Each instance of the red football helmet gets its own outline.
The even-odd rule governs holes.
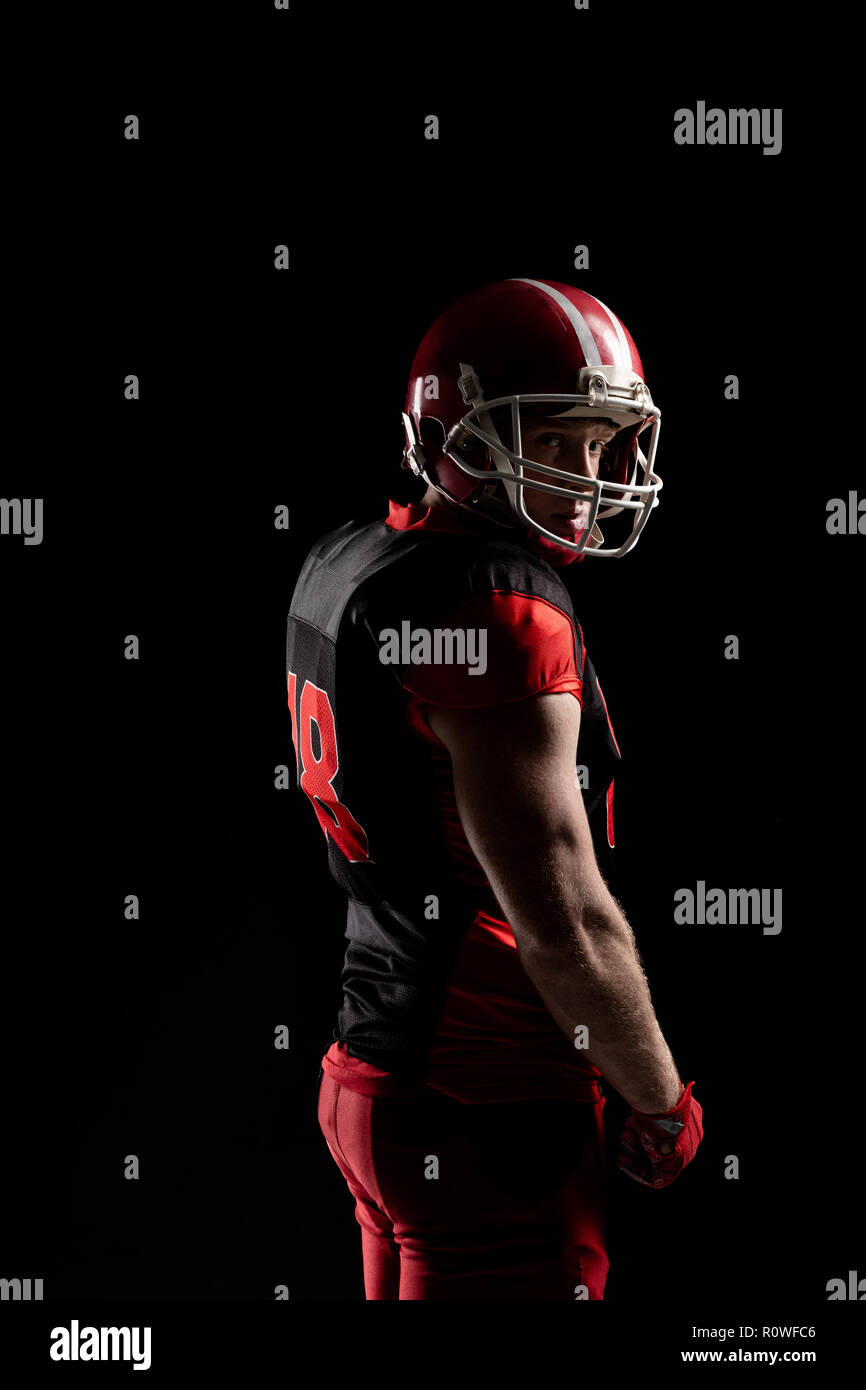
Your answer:
[[[403,420],[408,440],[403,464],[456,504],[477,510],[506,526],[524,525],[562,549],[580,554],[620,557],[632,549],[656,502],[663,482],[653,470],[661,412],[652,402],[636,346],[624,325],[601,301],[579,288],[552,281],[512,279],[491,283],[461,297],[438,317],[421,342],[412,366]],[[561,418],[604,416],[619,426],[596,480],[521,457],[520,407],[559,402]],[[573,483],[589,498],[589,515],[584,529],[573,542],[541,525],[525,509],[523,488],[574,498],[574,488],[525,478],[526,468]],[[596,520],[632,511],[635,517],[622,545],[606,547]],[[651,431],[646,458],[637,438],[648,427]]]

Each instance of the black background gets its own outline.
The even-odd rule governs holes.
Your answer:
[[[548,2],[517,10],[454,3],[398,14],[316,6],[203,13],[186,28],[158,9],[114,19],[102,61],[87,30],[62,114],[29,104],[31,191],[15,230],[40,292],[20,333],[9,382],[24,436],[5,472],[4,495],[45,497],[44,544],[0,539],[4,609],[4,1055],[8,1063],[4,1275],[44,1276],[46,1298],[269,1299],[283,1282],[294,1301],[362,1301],[360,1245],[351,1202],[315,1123],[315,1081],[338,1007],[344,904],[326,873],[323,835],[299,792],[274,790],[275,768],[293,762],[284,681],[285,618],[297,573],[313,540],[346,520],[384,516],[403,446],[400,416],[413,352],[431,320],[464,290],[511,275],[565,280],[601,297],[629,326],[662,417],[657,464],[665,490],[637,549],[621,561],[579,565],[567,581],[625,758],[617,784],[617,892],[635,929],[665,1036],[704,1107],[706,1139],[692,1168],[667,1192],[650,1194],[613,1172],[607,1302],[624,1316],[694,1298],[744,1317],[774,1302],[820,1317],[828,1281],[864,1264],[850,1119],[859,1107],[861,974],[858,537],[826,534],[826,503],[861,482],[851,407],[834,394],[851,291],[845,225],[827,215],[830,81],[783,85],[776,38],[805,39],[784,9],[753,8],[747,45],[733,18],[667,5],[633,11],[594,0],[588,13]],[[696,884],[784,889],[784,928],[675,926],[672,893]],[[783,148],[675,146],[673,111],[706,105],[784,107]],[[140,375],[141,401],[123,400],[123,378]],[[123,919],[127,893],[141,895],[141,921]],[[611,1137],[627,1109],[608,1091]],[[141,1180],[124,1180],[123,1157],[140,1155]],[[140,636],[141,660],[123,660],[123,639]],[[140,116],[141,140],[123,139],[126,114]],[[274,507],[290,507],[290,531],[273,530]],[[272,268],[278,243],[290,246],[291,270]],[[726,635],[740,637],[740,660],[723,659]],[[273,1049],[277,1025],[290,1027],[290,1051]],[[740,400],[723,399],[727,374],[739,376]],[[423,138],[428,113],[440,117],[439,141]],[[577,244],[589,246],[590,269],[573,268]],[[740,1180],[722,1176],[729,1154],[740,1157]]]

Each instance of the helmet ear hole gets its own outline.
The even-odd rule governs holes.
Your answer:
[[[476,498],[483,485],[461,470],[455,461],[443,453],[446,436],[442,423],[435,418],[423,417],[419,424],[420,441],[427,460],[427,469],[434,472],[440,490],[454,502],[467,502]],[[490,467],[489,454],[482,441],[465,431],[468,446],[461,437],[457,451],[470,466],[486,470]]]
[[[471,466],[488,472],[493,466],[492,457],[488,446],[469,430],[464,430],[455,440],[456,452]]]
[[[445,440],[445,431],[441,422],[434,418],[424,417],[420,422],[419,430],[422,448],[428,460],[431,465],[438,463],[443,457],[443,448]]]

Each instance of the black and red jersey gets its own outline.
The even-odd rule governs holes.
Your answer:
[[[318,541],[304,563],[292,599],[287,632],[287,687],[298,778],[326,837],[329,869],[347,895],[347,945],[342,976],[343,1002],[322,1068],[352,1089],[383,1095],[422,1095],[430,1088],[468,1103],[538,1097],[596,1100],[599,1073],[563,1035],[519,963],[514,935],[459,822],[448,753],[425,720],[432,705],[483,707],[511,702],[536,693],[569,691],[582,703],[577,760],[596,855],[603,872],[613,848],[613,782],[620,755],[604,700],[565,586],[551,564],[517,542],[467,530],[458,517],[391,501],[388,518],[363,525],[348,523]],[[420,633],[481,631],[485,634],[485,659],[451,660],[459,651],[445,641],[435,660],[412,640]]]

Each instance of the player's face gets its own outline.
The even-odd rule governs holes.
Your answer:
[[[614,437],[617,431],[614,425],[591,419],[556,419],[548,417],[521,420],[522,457],[587,478],[597,478],[605,453],[605,447]],[[543,492],[528,488],[523,489],[524,503],[529,516],[548,529],[573,541],[587,528],[591,497],[591,489],[580,490],[580,485],[527,468],[523,474],[530,479],[572,489],[570,497]]]

